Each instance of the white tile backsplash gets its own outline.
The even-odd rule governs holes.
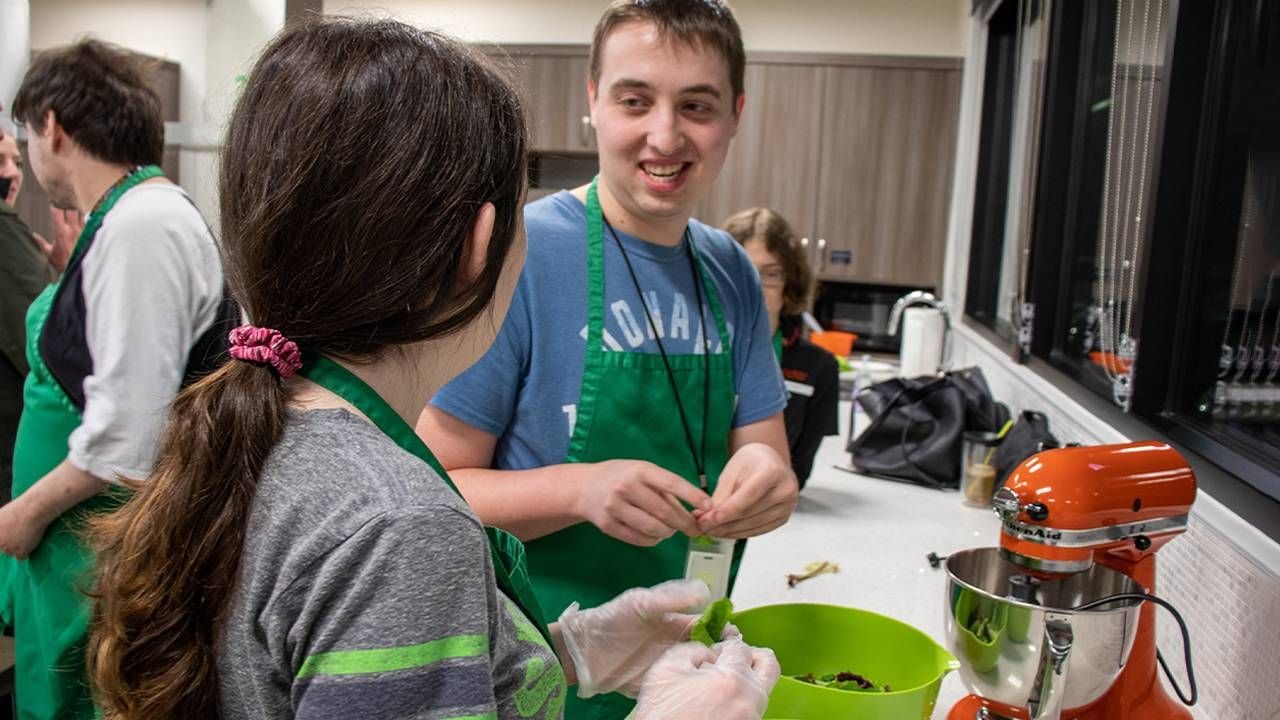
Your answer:
[[[1157,559],[1157,595],[1171,602],[1182,614],[1189,628],[1200,696],[1193,716],[1207,720],[1280,720],[1280,579],[1255,563],[1204,520],[1193,513],[1187,533],[1165,545]],[[1162,610],[1157,612],[1158,644],[1184,691],[1188,687],[1182,669],[1181,638],[1174,620]]]

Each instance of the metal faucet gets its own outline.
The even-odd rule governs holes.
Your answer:
[[[917,290],[909,293],[898,299],[892,307],[889,317],[887,331],[890,336],[896,336],[903,311],[908,307],[921,304],[930,306],[940,311],[944,320],[944,325],[948,334],[951,326],[948,307],[945,302],[939,300],[931,293]]]
[[[932,293],[917,290],[900,297],[892,306],[888,321],[887,332],[889,336],[897,336],[902,314],[907,307],[917,305],[926,305],[936,309],[940,312],[944,322],[944,330],[940,363],[940,370],[947,371],[949,367],[951,325],[949,309],[946,303],[936,298]]]

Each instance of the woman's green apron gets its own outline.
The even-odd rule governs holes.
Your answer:
[[[588,325],[584,370],[575,426],[566,461],[590,463],[623,458],[649,461],[698,484],[699,474],[682,426],[673,420],[677,405],[662,357],[656,354],[604,351],[603,337],[605,311],[603,218],[594,181],[587,193]],[[597,607],[628,588],[648,586],[684,575],[689,539],[679,533],[654,547],[636,547],[607,536],[589,523],[581,523],[527,543],[530,571],[538,598],[550,622],[575,600],[583,607]],[[729,455],[729,439],[736,398],[730,337],[714,286],[699,260],[697,264],[723,350],[720,354],[666,354],[683,407],[690,410],[687,417],[692,437],[701,437],[705,420],[707,492],[711,493]],[[570,694],[565,717],[574,720],[589,718],[620,720],[628,715],[634,702],[616,693],[584,700]],[[732,565],[731,584],[741,557],[740,542]],[[706,394],[707,418],[695,410],[703,407]]]
[[[323,356],[307,353],[300,375],[341,397],[359,410],[390,439],[402,448],[427,463],[456,494],[461,495],[438,460],[412,428],[367,384],[342,366]],[[497,585],[530,619],[550,647],[551,637],[529,579],[524,546],[517,538],[500,529],[485,527]]]
[[[85,520],[120,503],[117,493],[104,493],[76,506],[53,522],[32,554],[24,561],[5,556],[0,567],[0,609],[14,624],[16,647],[15,689],[19,703],[19,719],[92,718],[94,714],[84,666],[84,647],[90,604],[84,593],[91,582],[92,557],[79,536]],[[24,408],[16,436],[13,470],[13,497],[19,496],[67,458],[69,436],[81,424],[81,414],[49,370],[39,352],[40,337],[59,286],[57,282],[44,290],[30,306],[27,316],[27,358],[31,368],[24,385]],[[112,189],[89,217],[72,253],[73,259],[85,251],[113,206],[129,189],[146,180],[163,174],[156,165],[137,169]]]

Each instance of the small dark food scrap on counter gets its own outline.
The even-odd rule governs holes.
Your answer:
[[[804,574],[787,574],[787,587],[794,588],[798,583],[825,573],[837,573],[839,570],[838,564],[831,562],[824,561],[812,563],[806,566]]]

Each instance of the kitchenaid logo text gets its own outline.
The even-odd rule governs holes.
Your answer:
[[[1005,521],[1004,526],[1006,530],[1013,534],[1027,538],[1045,541],[1057,541],[1062,539],[1063,535],[1063,531],[1047,528],[1028,526],[1012,521]]]

